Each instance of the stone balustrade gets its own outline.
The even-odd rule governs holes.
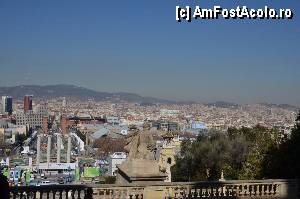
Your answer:
[[[26,186],[10,187],[10,198],[15,199],[60,199],[64,198],[69,199],[69,198],[76,199],[87,199],[92,198],[92,188],[86,186],[80,185],[45,185],[43,186]]]
[[[116,184],[104,185],[92,185],[88,186],[78,185],[63,185],[32,187],[14,187],[10,188],[10,194],[11,198],[45,198],[49,199],[62,198],[76,198],[87,199],[91,198],[96,199],[110,199],[114,198],[119,199],[157,199],[155,198],[172,199],[199,198],[241,198],[246,199],[250,198],[265,199],[273,198],[284,199],[294,199],[299,198],[299,188],[297,180],[264,180],[250,181],[234,181],[212,182],[184,182],[162,183],[154,183],[148,182],[136,184],[132,184],[120,185]]]

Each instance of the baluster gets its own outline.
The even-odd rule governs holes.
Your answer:
[[[168,198],[174,198],[174,188],[172,187],[170,189],[169,187],[167,194],[168,192]]]
[[[269,183],[268,188],[269,195],[273,195],[272,184],[270,184]]]
[[[110,191],[108,192],[110,192],[109,196],[111,196],[108,198],[113,199],[114,192],[111,188]]]
[[[126,199],[129,199],[130,197],[130,191],[131,193],[130,189],[127,188],[125,189]]]
[[[106,190],[104,189],[100,191],[102,192],[100,193],[99,191],[99,193],[101,196],[103,192],[103,198],[106,198]]]
[[[248,192],[249,196],[253,195],[253,185],[249,184],[248,187]]]
[[[228,186],[225,185],[223,189],[223,197],[226,197],[224,196],[228,197]]]
[[[198,196],[196,197],[202,198],[202,189],[203,188],[199,187],[198,192]]]
[[[233,196],[234,188],[234,186],[226,185],[225,194],[226,197]]]
[[[191,188],[190,191],[191,195],[190,193],[190,198],[196,198],[197,196],[197,189],[195,188]]]
[[[224,197],[225,195],[225,186],[222,186],[220,187],[219,196]]]
[[[114,198],[118,199],[118,190],[116,190],[112,189],[112,198]]]
[[[93,197],[93,189],[91,188],[87,188],[86,191],[87,192],[86,195],[85,199],[92,199]]]
[[[274,195],[277,195],[278,193],[279,188],[278,190],[277,188],[281,185],[277,185],[275,184],[273,185],[272,186],[272,187]]]
[[[26,193],[26,198],[29,199],[30,198],[30,194],[31,192],[27,190]]]
[[[65,198],[68,199],[68,194],[69,190],[67,189],[63,190],[65,191]]]
[[[38,191],[34,191],[33,194],[33,198],[36,199],[36,192]]]
[[[216,193],[217,195],[215,187],[212,186],[211,189],[212,193],[211,194],[212,197],[216,197]]]
[[[62,199],[62,196],[63,190],[59,190],[59,199]]]
[[[23,191],[20,191],[19,198],[22,199],[23,199]]]
[[[49,199],[49,190],[46,191],[47,199]]]
[[[212,187],[208,190],[210,191],[209,196],[209,197],[213,197],[213,187]]]
[[[268,194],[271,195],[273,194],[272,185],[273,184],[270,184],[266,187],[268,187]]]
[[[124,197],[123,198],[124,193],[123,195],[124,191],[123,188],[121,189],[119,189],[119,194],[118,195],[119,199],[123,199]]]
[[[267,192],[267,185],[265,184],[261,185],[263,186],[263,195],[268,195]]]
[[[203,190],[202,195],[202,196],[207,197],[208,197],[208,194],[206,186]]]
[[[121,189],[116,189],[115,191],[117,196],[116,197],[117,199],[121,199],[122,197],[122,191],[124,191],[120,188]]]
[[[242,185],[237,185],[236,188],[236,192],[237,196],[242,196]]]
[[[130,199],[133,199],[133,195],[131,193],[129,196]]]
[[[43,191],[42,190],[39,192],[40,196],[39,194],[40,199],[43,199]]]
[[[52,190],[52,198],[55,199],[56,197],[56,191],[54,190]]]
[[[248,196],[248,185],[245,185],[243,186],[244,190],[244,196]]]
[[[13,193],[13,199],[16,199],[18,192],[14,190]]]
[[[219,194],[221,193],[218,187],[216,186],[214,189],[215,198],[216,197],[222,196]],[[222,190],[222,185],[221,188]]]
[[[178,191],[174,189],[174,199],[176,199],[178,194],[177,192]]]
[[[262,195],[262,185],[260,183],[258,186],[259,195]]]
[[[244,185],[241,185],[241,194],[239,195],[244,196],[245,194],[245,189]]]
[[[211,197],[211,191],[212,193],[211,187],[207,187],[206,192],[207,190],[207,197]]]
[[[71,198],[74,199],[75,199],[75,190],[74,188],[71,192]]]
[[[215,191],[216,197],[220,197],[222,194],[222,186],[220,187],[216,186],[215,189]]]
[[[274,195],[277,195],[278,193],[278,189],[276,188],[280,185],[275,185],[277,184],[273,185],[273,189]]]

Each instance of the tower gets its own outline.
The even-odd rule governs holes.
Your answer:
[[[8,114],[11,115],[13,111],[12,98],[11,96],[2,96],[2,109],[4,114]]]
[[[24,113],[25,113],[32,110],[32,101],[33,95],[27,95],[25,96],[24,97]]]

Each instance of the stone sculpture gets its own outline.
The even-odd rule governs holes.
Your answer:
[[[154,149],[155,151],[155,145],[151,132],[148,130],[141,132],[136,131],[134,132],[127,138],[126,143],[125,149],[128,153],[128,160],[137,159],[155,160]]]

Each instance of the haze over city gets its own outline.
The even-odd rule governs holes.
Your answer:
[[[99,91],[118,92],[131,92],[146,96],[175,100],[190,100],[202,102],[210,102],[222,100],[240,103],[255,103],[259,102],[284,103],[300,106],[300,95],[297,87],[300,83],[300,60],[299,17],[298,13],[300,5],[299,1],[244,1],[239,3],[251,7],[262,7],[266,5],[276,8],[292,8],[295,14],[292,20],[205,20],[188,23],[178,23],[175,19],[175,5],[181,6],[199,4],[199,2],[173,1],[132,1],[128,2],[90,1],[86,3],[76,1],[53,1],[49,2],[29,1],[18,2],[14,1],[1,1],[0,6],[0,64],[1,68],[0,79],[0,86],[25,85],[31,84],[40,85],[59,84],[63,83],[72,84],[89,88]],[[211,7],[219,4],[223,7],[236,7],[238,2],[201,1],[200,5],[204,7]]]

